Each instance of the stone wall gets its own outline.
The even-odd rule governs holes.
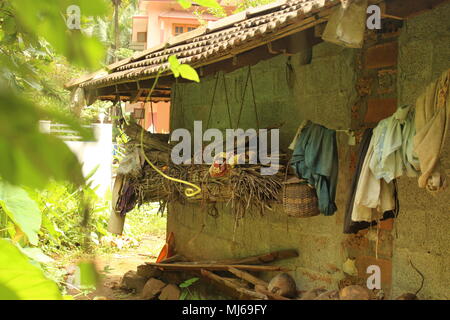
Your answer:
[[[344,133],[338,134],[340,170],[337,198],[338,212],[332,217],[321,216],[304,219],[287,217],[280,206],[262,216],[254,212],[248,212],[235,229],[235,219],[226,205],[217,205],[220,217],[214,218],[208,215],[206,206],[172,204],[169,208],[168,225],[169,231],[174,231],[178,250],[198,259],[215,259],[251,255],[281,249],[297,248],[301,256],[282,263],[291,268],[299,288],[304,289],[320,286],[335,288],[341,277],[342,253],[341,246],[344,208],[347,197],[348,171],[348,137]],[[281,148],[286,149],[294,136],[298,126],[303,120],[308,119],[331,128],[346,129],[350,127],[350,111],[355,95],[356,70],[355,65],[356,50],[342,48],[332,44],[322,43],[313,47],[311,64],[304,64],[307,57],[300,53],[291,57],[279,56],[259,63],[252,68],[259,122],[262,128],[282,124],[280,132]],[[203,120],[205,129],[211,103],[215,77],[202,78],[201,84],[183,84],[176,95],[172,121],[173,128],[184,127],[192,129],[194,120]],[[236,125],[242,95],[248,68],[246,67],[225,75],[233,125]],[[222,129],[230,127],[222,77],[220,76],[212,113],[210,127]],[[239,128],[255,128],[256,124],[251,92],[247,91]],[[295,77],[288,73],[286,64],[289,59],[295,71]],[[183,123],[182,114],[186,117]]]
[[[420,287],[421,277],[412,268],[409,264],[408,259],[425,275],[424,287],[418,296],[423,299],[450,299],[450,221],[449,217],[450,209],[450,188],[437,195],[431,195],[426,191],[417,187],[417,179],[401,178],[399,185],[401,211],[396,223],[395,229],[397,236],[394,242],[393,269],[393,292],[395,296],[406,291],[414,292]],[[412,104],[430,82],[438,78],[442,72],[450,68],[450,4],[448,3],[429,12],[407,21],[400,36],[399,67],[398,83],[400,104]],[[441,160],[442,166],[450,177],[450,133],[447,133],[447,139],[443,156]]]

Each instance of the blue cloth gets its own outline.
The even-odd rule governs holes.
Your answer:
[[[338,155],[336,137],[335,131],[313,123],[309,123],[302,130],[295,147],[291,161],[291,165],[298,177],[306,180],[308,184],[315,187],[318,199],[319,211],[325,215],[333,215],[337,209],[335,202],[336,189],[338,174]]]

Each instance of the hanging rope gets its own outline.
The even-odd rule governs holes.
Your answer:
[[[212,98],[210,106],[208,118],[207,123],[207,127],[206,127],[208,130],[210,122],[212,114],[212,110],[214,105],[214,103],[217,87],[219,77],[219,73],[217,73],[215,81],[215,85],[214,86]]]
[[[249,66],[246,80],[243,93],[240,107],[238,117],[236,128],[240,127],[239,126],[243,108],[245,100],[245,96],[249,82],[251,83],[252,95],[253,102],[254,106],[254,110],[256,119],[257,130],[260,126],[259,123],[259,119],[256,101],[254,86],[252,77],[251,72],[251,66]]]
[[[227,107],[227,111],[228,115],[229,123],[230,128],[232,128],[232,123],[231,112],[228,95],[228,92],[226,84],[225,74],[223,72],[222,75],[223,83],[224,87],[225,99]],[[215,96],[216,94],[218,82],[221,73],[217,73],[216,79],[213,92],[212,100],[210,106],[207,124],[207,130],[209,127],[212,115],[212,111],[214,107]]]
[[[227,106],[227,109],[229,121],[230,130],[232,127],[232,122],[230,106],[228,96],[228,92],[226,84],[225,74],[223,74],[223,79],[225,95],[226,102]]]
[[[251,68],[249,65],[249,75],[251,86],[252,91],[252,95],[254,107],[254,109],[256,120],[257,129],[259,130],[260,127],[259,122],[258,109],[257,109],[255,93],[253,81],[253,78],[251,72]]]

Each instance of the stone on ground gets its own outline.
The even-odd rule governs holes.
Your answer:
[[[151,278],[157,278],[161,276],[162,273],[163,272],[155,267],[148,265],[139,265],[137,268],[137,275],[141,276],[148,279]]]
[[[154,278],[151,278],[146,282],[142,292],[142,298],[148,300],[155,299],[161,292],[166,285],[167,284],[162,281]]]
[[[159,298],[161,300],[179,300],[181,292],[179,288],[175,285],[173,284],[169,284],[162,290],[160,295]]]
[[[134,290],[138,293],[142,291],[146,282],[146,278],[140,276],[134,271],[129,271],[122,277],[121,288],[122,288],[130,290]]]

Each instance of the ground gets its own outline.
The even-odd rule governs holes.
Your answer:
[[[112,244],[112,248],[108,248],[108,244],[103,243],[98,249],[95,257],[97,269],[100,273],[102,278],[101,283],[95,291],[84,294],[75,289],[68,289],[68,294],[74,296],[74,299],[79,300],[105,299],[110,300],[135,300],[140,299],[139,295],[121,290],[119,287],[122,276],[128,271],[132,270],[136,271],[137,266],[149,262],[155,262],[158,255],[165,242],[165,238],[166,218],[156,214],[154,208],[152,215],[147,215],[148,207],[141,210],[134,210],[127,215],[124,239],[126,239],[126,243],[122,249],[117,248]],[[72,259],[70,268],[76,265],[78,259]]]

